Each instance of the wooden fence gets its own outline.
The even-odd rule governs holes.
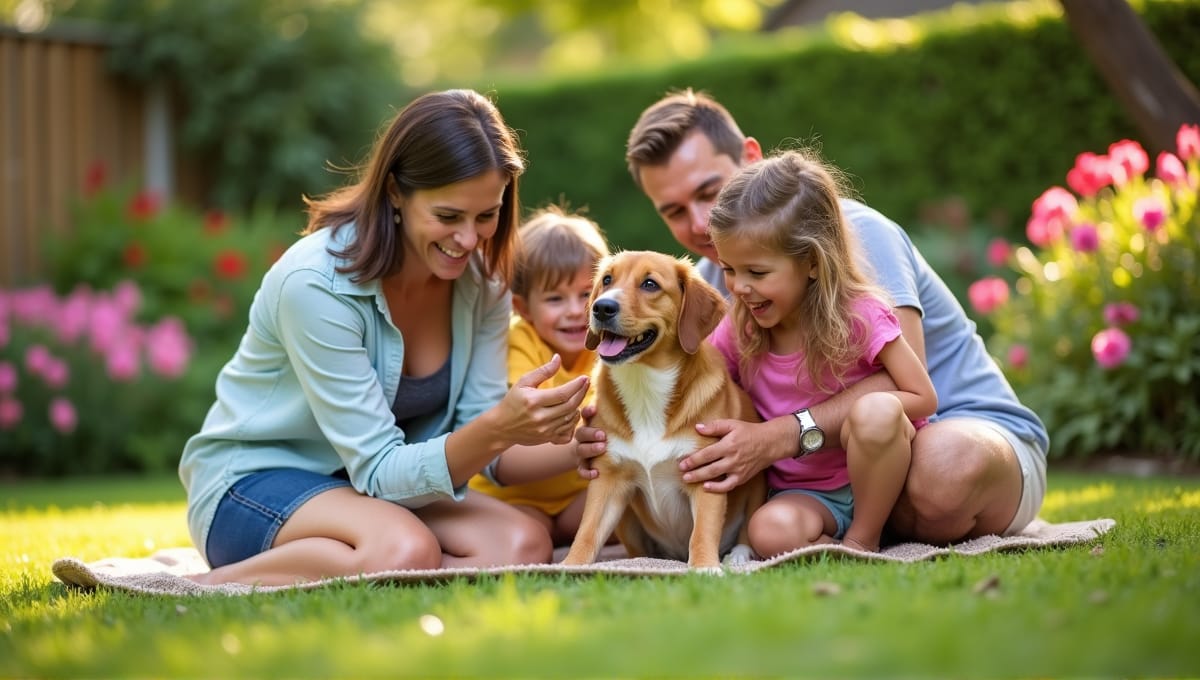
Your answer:
[[[173,116],[155,110],[166,100],[117,80],[105,66],[110,43],[102,35],[80,30],[26,34],[0,25],[0,284],[0,288],[39,281],[41,250],[46,239],[70,238],[70,207],[82,194],[89,171],[101,169],[108,184],[132,178],[162,191],[168,199],[174,191],[173,173],[179,170],[169,123]]]

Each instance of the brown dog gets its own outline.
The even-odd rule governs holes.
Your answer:
[[[601,360],[595,382],[597,413],[592,423],[607,433],[607,452],[592,461],[600,476],[590,482],[581,524],[564,564],[591,564],[613,530],[630,555],[684,560],[695,568],[719,568],[721,556],[733,550],[730,561],[745,561],[751,554],[745,532],[750,514],[765,500],[765,477],[761,474],[727,494],[708,492],[701,485],[682,482],[679,459],[716,440],[697,434],[695,424],[721,418],[760,420],[747,395],[732,382],[721,354],[704,340],[723,316],[727,304],[719,292],[701,278],[689,261],[654,252],[628,250],[609,257],[599,263],[591,298],[586,347],[597,350]]]

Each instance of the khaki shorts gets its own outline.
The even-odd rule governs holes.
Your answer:
[[[1046,476],[1046,453],[1037,442],[1021,439],[998,423],[982,418],[968,418],[982,424],[997,432],[1007,441],[1014,452],[1019,463],[1022,477],[1022,492],[1018,508],[1012,521],[1003,535],[1007,536],[1017,534],[1036,518],[1044,500],[1047,485]]]

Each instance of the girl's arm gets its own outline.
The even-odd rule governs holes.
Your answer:
[[[937,407],[937,395],[928,373],[923,363],[906,339],[902,335],[884,345],[877,357],[895,384],[895,389],[887,391],[899,398],[903,405],[906,415],[911,419],[925,418],[935,414]]]
[[[515,446],[503,451],[492,473],[496,480],[502,485],[517,485],[547,479],[577,467],[576,441],[565,444],[547,444],[528,446]]]

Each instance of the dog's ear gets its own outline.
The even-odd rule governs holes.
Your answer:
[[[711,285],[701,278],[690,263],[682,262],[678,265],[679,278],[684,291],[678,321],[678,339],[683,350],[689,354],[695,354],[702,343],[720,322],[726,310],[726,302],[723,296]]]

